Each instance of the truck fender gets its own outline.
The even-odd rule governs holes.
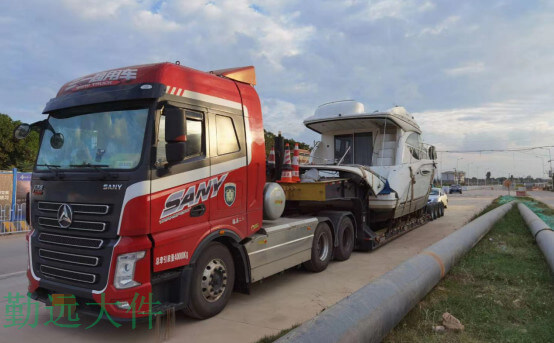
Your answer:
[[[249,287],[251,278],[250,271],[250,266],[248,256],[243,245],[240,238],[237,234],[230,230],[223,229],[212,232],[203,239],[195,250],[191,258],[190,263],[193,267],[204,249],[211,242],[216,241],[226,245],[232,255],[235,266],[235,290],[248,295],[250,291]]]
[[[317,213],[317,216],[320,222],[323,221],[327,221],[330,223],[333,235],[333,246],[336,247],[338,246],[338,239],[334,239],[337,237],[339,225],[343,217],[347,216],[351,219],[353,223],[355,228],[357,227],[356,218],[351,212],[347,211],[322,211]],[[357,233],[356,228],[354,231],[356,235]],[[357,237],[354,238],[357,239]]]

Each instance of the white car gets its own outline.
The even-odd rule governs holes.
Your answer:
[[[441,202],[443,203],[445,208],[447,208],[448,202],[448,198],[446,193],[440,188],[432,188],[428,199],[428,202]]]

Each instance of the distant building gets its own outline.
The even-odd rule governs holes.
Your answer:
[[[465,173],[462,171],[447,171],[441,173],[441,178],[443,182],[443,183],[460,184],[464,184],[465,182]]]

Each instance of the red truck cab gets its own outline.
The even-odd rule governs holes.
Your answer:
[[[95,311],[99,308],[85,304],[105,302],[112,318],[130,318],[135,295],[160,303],[156,308],[182,308],[194,317],[205,318],[220,312],[233,289],[247,291],[250,273],[245,248],[240,243],[262,227],[263,186],[265,182],[265,151],[260,101],[254,87],[253,67],[206,73],[170,62],[121,68],[88,75],[65,84],[44,110],[48,118],[32,125],[41,128],[41,143],[31,184],[30,219],[33,230],[29,237],[29,292],[33,298],[48,302],[51,294],[74,294],[81,311]],[[193,268],[200,263],[203,268]]]

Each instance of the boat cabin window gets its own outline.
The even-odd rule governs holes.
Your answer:
[[[335,151],[334,158],[337,163],[342,159],[342,164],[352,164],[352,155],[353,135],[336,135],[335,138]]]
[[[335,148],[334,157],[336,164],[344,157],[341,164],[358,164],[367,166],[371,165],[373,150],[373,141],[371,132],[367,132],[363,133],[357,133],[345,135],[335,135]]]
[[[406,158],[412,157],[418,160],[423,159],[428,159],[429,157],[427,152],[422,142],[421,137],[418,133],[412,133],[407,137],[406,142],[406,150],[404,154],[404,158],[407,163]]]

